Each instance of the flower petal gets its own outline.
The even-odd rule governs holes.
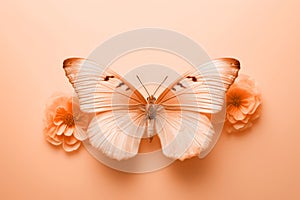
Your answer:
[[[74,98],[70,97],[67,102],[67,108],[68,112],[72,112],[73,114],[73,99]]]
[[[259,106],[256,111],[256,112],[253,113],[251,117],[251,121],[253,121],[259,118],[260,117],[261,107],[262,106]]]
[[[63,124],[57,127],[57,133],[56,134],[58,135],[62,135],[64,132],[67,126],[66,124]]]
[[[232,116],[234,117],[239,108],[233,105],[229,105],[228,108],[229,106],[227,113],[228,113]]]
[[[73,145],[68,145],[67,143],[63,143],[63,149],[67,152],[71,152],[76,150],[80,147],[81,143],[79,140],[78,142],[77,142]]]
[[[73,134],[74,128],[75,127],[66,127],[65,132],[64,130],[64,135],[67,136],[71,136]]]
[[[232,124],[226,123],[224,127],[227,132],[230,133],[234,132],[234,127],[233,129]]]
[[[57,146],[63,143],[61,142],[63,141],[55,140],[55,139],[48,136],[47,135],[46,140],[53,145]]]
[[[238,121],[236,120],[235,119],[232,115],[230,115],[228,112],[226,116],[228,121],[232,124],[236,123]]]
[[[56,136],[56,126],[52,125],[49,125],[48,127],[44,129],[44,135],[47,136],[54,137],[55,134]]]
[[[62,119],[54,118],[53,121],[54,124],[58,126],[62,124],[63,122],[63,120]]]
[[[79,141],[72,135],[73,136],[65,136],[64,139],[64,143],[67,143],[68,145],[72,145],[76,143],[77,142]]]
[[[56,108],[54,117],[53,121],[55,125],[61,125],[63,123],[64,119],[64,117],[67,113],[67,112],[64,107],[60,106]]]
[[[246,122],[247,124],[250,119],[250,115],[249,117],[248,114],[246,118],[241,121],[246,124]]]
[[[245,99],[242,100],[240,108],[243,113],[246,114],[247,114],[253,110],[255,103],[255,98],[256,97],[253,96],[249,97]]]
[[[246,124],[239,122],[241,123],[237,123],[232,126],[237,130],[239,130],[245,127],[246,125]]]
[[[235,112],[235,110],[237,107],[230,104],[226,107],[226,112],[231,115]]]
[[[234,118],[239,121],[245,119],[246,115],[240,110],[242,109],[236,109],[235,113],[233,115]]]
[[[256,96],[256,100],[253,107],[252,112],[251,110],[250,114],[253,114],[261,104],[261,100],[257,97]]]

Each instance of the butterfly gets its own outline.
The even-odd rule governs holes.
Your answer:
[[[156,90],[151,96],[137,74],[136,77],[147,92],[148,97],[146,98],[131,84],[116,72],[110,69],[105,69],[96,63],[90,60],[82,58],[70,58],[63,61],[63,68],[68,79],[78,96],[81,111],[95,114],[89,125],[87,131],[88,138],[91,145],[112,159],[121,160],[128,159],[137,155],[141,139],[145,136],[151,139],[156,133],[159,137],[162,149],[162,153],[169,158],[182,160],[196,156],[209,147],[209,145],[214,134],[214,130],[208,115],[221,111],[224,101],[224,97],[226,92],[237,76],[240,68],[240,62],[233,58],[223,58],[215,59],[203,64],[196,69],[187,71],[171,84],[155,99],[155,94],[160,86],[164,83],[167,77],[163,80]]]

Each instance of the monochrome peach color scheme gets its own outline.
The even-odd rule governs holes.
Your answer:
[[[108,1],[90,0],[83,1],[53,0],[1,1],[0,12],[1,20],[0,43],[1,71],[0,76],[1,100],[0,109],[1,132],[0,149],[1,166],[0,175],[0,200],[81,200],[85,199],[92,200],[161,200],[186,200],[299,200],[300,166],[299,123],[300,103],[299,77],[300,71],[298,59],[300,50],[299,0],[254,0],[250,1],[230,0],[199,1],[161,0],[142,1],[138,0],[127,1],[113,0]],[[256,80],[262,95],[262,112],[259,119],[255,121],[253,127],[242,132],[229,134],[224,130],[213,150],[203,160],[196,157],[182,161],[176,161],[167,167],[152,173],[136,174],[120,172],[99,163],[82,145],[77,151],[70,153],[64,151],[62,146],[52,146],[45,138],[43,131],[44,126],[45,104],[53,93],[58,92],[72,93],[73,89],[66,77],[62,68],[62,61],[69,57],[87,57],[94,48],[113,35],[126,31],[144,27],[160,27],[176,31],[192,38],[205,49],[211,58],[234,56],[240,60],[242,68],[240,74],[247,74]],[[179,62],[166,56],[141,52],[127,57],[135,66],[153,61],[166,63],[173,67],[185,66],[183,61]],[[122,75],[130,69],[122,60],[112,68]],[[151,145],[159,139],[155,136]],[[151,144],[146,139],[145,144]]]

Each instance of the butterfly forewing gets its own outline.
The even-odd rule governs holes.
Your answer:
[[[83,111],[95,113],[96,112],[108,111],[113,109],[117,109],[125,107],[127,108],[133,105],[140,104],[145,104],[147,103],[143,96],[129,83],[125,80],[119,75],[115,72],[111,70],[107,70],[93,62],[85,59],[77,58],[71,58],[64,61],[64,68],[66,75],[73,86],[75,90],[79,97],[80,107]],[[114,98],[111,96],[114,95]]]
[[[155,103],[162,105],[167,108],[171,109],[175,108],[179,106],[184,110],[191,110],[203,113],[214,113],[219,112],[222,108],[224,101],[224,97],[225,93],[229,87],[233,82],[237,76],[240,66],[239,61],[235,59],[229,58],[222,58],[213,60],[200,66],[196,69],[192,71],[186,73],[167,88],[165,90],[159,97]],[[176,105],[170,101],[174,98],[179,98],[180,104]],[[195,107],[195,103],[197,106]]]

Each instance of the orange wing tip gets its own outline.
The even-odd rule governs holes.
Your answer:
[[[82,61],[86,59],[82,58],[79,58],[73,57],[75,58],[69,58],[64,60],[63,63],[63,68],[71,66],[75,64],[79,64],[83,62]]]
[[[236,66],[239,70],[240,68],[240,61],[238,59],[227,57],[223,58],[215,59],[216,61],[219,60],[230,63],[232,66]]]

